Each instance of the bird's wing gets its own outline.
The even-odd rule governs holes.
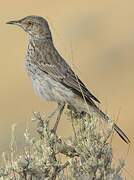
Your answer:
[[[93,100],[99,103],[101,102],[86,88],[86,87],[83,83],[78,77],[72,70],[70,66],[66,63],[62,57],[61,56],[59,60],[59,58],[54,61],[52,62],[54,63],[49,63],[42,61],[42,63],[39,63],[37,64],[40,70],[48,74],[50,77],[59,82],[68,88],[70,88],[73,92],[77,94],[83,98],[83,95],[87,101],[92,103],[92,99]]]

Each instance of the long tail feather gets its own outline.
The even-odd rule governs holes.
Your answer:
[[[114,125],[114,129],[121,138],[128,144],[130,143],[130,141],[126,134],[115,124]],[[96,106],[94,108],[100,116],[102,118],[106,121],[108,122],[109,121],[109,117]]]
[[[128,144],[130,143],[130,140],[129,139],[123,131],[115,124],[114,125],[114,129],[123,140]]]

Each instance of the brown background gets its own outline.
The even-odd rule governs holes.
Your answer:
[[[133,106],[134,94],[134,1],[130,0],[112,0],[90,1],[70,0],[66,1],[60,0],[25,0],[21,1],[15,0],[0,0],[0,84],[0,152],[6,151],[10,148],[11,126],[15,122],[17,125],[16,131],[17,139],[17,143],[23,143],[23,133],[26,126],[26,123],[30,118],[33,111],[49,112],[55,105],[54,103],[47,103],[36,97],[32,89],[31,83],[27,77],[23,66],[24,64],[24,57],[27,40],[26,35],[23,31],[16,27],[12,27],[4,23],[7,21],[17,19],[29,15],[40,15],[47,18],[51,27],[55,43],[60,52],[68,61],[94,94],[100,99],[103,105],[102,108],[108,111],[112,118],[116,119],[118,112],[121,111],[117,122],[127,133],[132,142],[128,155],[127,155],[128,146],[121,141],[116,135],[113,141],[115,153],[115,160],[121,157],[126,157],[126,165],[124,172],[127,180],[134,179],[134,169],[133,171],[134,153],[133,141],[134,137],[134,110]],[[61,121],[59,128],[59,134],[69,135],[69,122]]]

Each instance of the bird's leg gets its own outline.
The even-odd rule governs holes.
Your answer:
[[[57,117],[54,127],[53,126],[52,132],[55,133],[57,129],[59,122],[60,119],[65,106],[65,103],[58,103],[58,107],[59,111]]]
[[[46,119],[47,119],[47,120],[52,118],[57,112],[58,110],[59,112],[59,106],[57,106],[55,110],[48,115]]]

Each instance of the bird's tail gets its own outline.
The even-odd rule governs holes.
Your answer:
[[[123,140],[128,144],[130,143],[130,141],[126,134],[114,123],[114,129]]]
[[[106,122],[110,122],[111,120],[108,115],[107,115],[103,112],[99,108],[93,101],[87,102],[86,106],[87,105],[86,107],[85,104],[85,100],[84,102],[82,99],[81,104],[78,98],[75,99],[77,100],[73,106],[74,107],[76,108],[73,108],[77,110],[75,111],[81,112],[85,112],[90,115],[90,114],[94,114],[96,116],[100,119],[102,119]],[[122,139],[123,140],[128,144],[130,143],[130,141],[126,134],[114,123],[113,126],[113,128]]]
[[[114,129],[121,138],[128,144],[130,143],[130,141],[126,134],[114,123],[113,127]],[[110,119],[110,118],[97,107],[95,107],[95,108],[97,112],[97,115],[98,113],[100,117],[104,120],[108,122]]]

